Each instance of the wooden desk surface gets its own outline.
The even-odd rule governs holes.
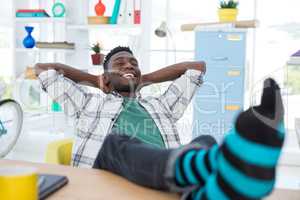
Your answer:
[[[39,164],[19,161],[5,160],[0,160],[0,166],[32,166],[37,168],[39,173],[43,173],[65,175],[69,178],[69,183],[58,191],[46,199],[49,200],[116,200],[120,199],[125,200],[154,200],[177,200],[181,198],[177,195],[158,191],[139,186],[130,182],[123,178],[110,173],[103,170],[87,169],[71,168],[73,167],[55,165],[47,164]]]
[[[31,163],[20,161],[4,160],[0,160],[0,166],[32,166],[37,168],[39,173],[57,174],[66,175],[69,179],[69,183],[64,187],[52,195],[46,200],[106,200],[111,199],[116,200],[120,199],[125,200],[154,200],[180,200],[179,196],[175,194],[167,193],[149,189],[132,183],[123,178],[102,170],[86,169],[82,169],[56,165]],[[300,190],[285,190],[277,189],[265,200],[300,200]]]

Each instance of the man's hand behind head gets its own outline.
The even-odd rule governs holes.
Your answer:
[[[98,88],[102,90],[103,92],[107,94],[111,92],[112,90],[112,88],[110,82],[109,77],[107,73],[104,73],[100,75],[99,74],[97,84]]]

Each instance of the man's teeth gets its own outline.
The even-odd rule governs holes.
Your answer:
[[[130,73],[126,73],[128,74],[124,74],[123,77],[126,78],[134,78],[134,75]]]

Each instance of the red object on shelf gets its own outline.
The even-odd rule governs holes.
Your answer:
[[[99,0],[99,1],[95,6],[95,12],[97,16],[103,16],[106,9],[105,5],[103,4],[101,0]]]
[[[141,11],[139,10],[134,10],[134,24],[140,24],[141,22]]]
[[[134,20],[134,24],[140,24],[141,22],[141,0],[134,0],[134,13],[133,13],[134,15],[133,20],[134,18],[133,22]]]

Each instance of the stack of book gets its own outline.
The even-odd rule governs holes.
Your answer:
[[[20,9],[16,11],[16,17],[49,17],[48,13],[43,9]]]
[[[141,22],[141,0],[116,0],[115,3],[112,15],[110,19],[110,24],[140,24]]]
[[[298,51],[294,53],[291,55],[289,60],[287,64],[292,65],[300,65],[300,50],[298,50]]]
[[[47,48],[62,49],[73,49],[75,48],[75,44],[74,43],[70,43],[65,41],[66,42],[37,42],[36,44],[36,48]]]

